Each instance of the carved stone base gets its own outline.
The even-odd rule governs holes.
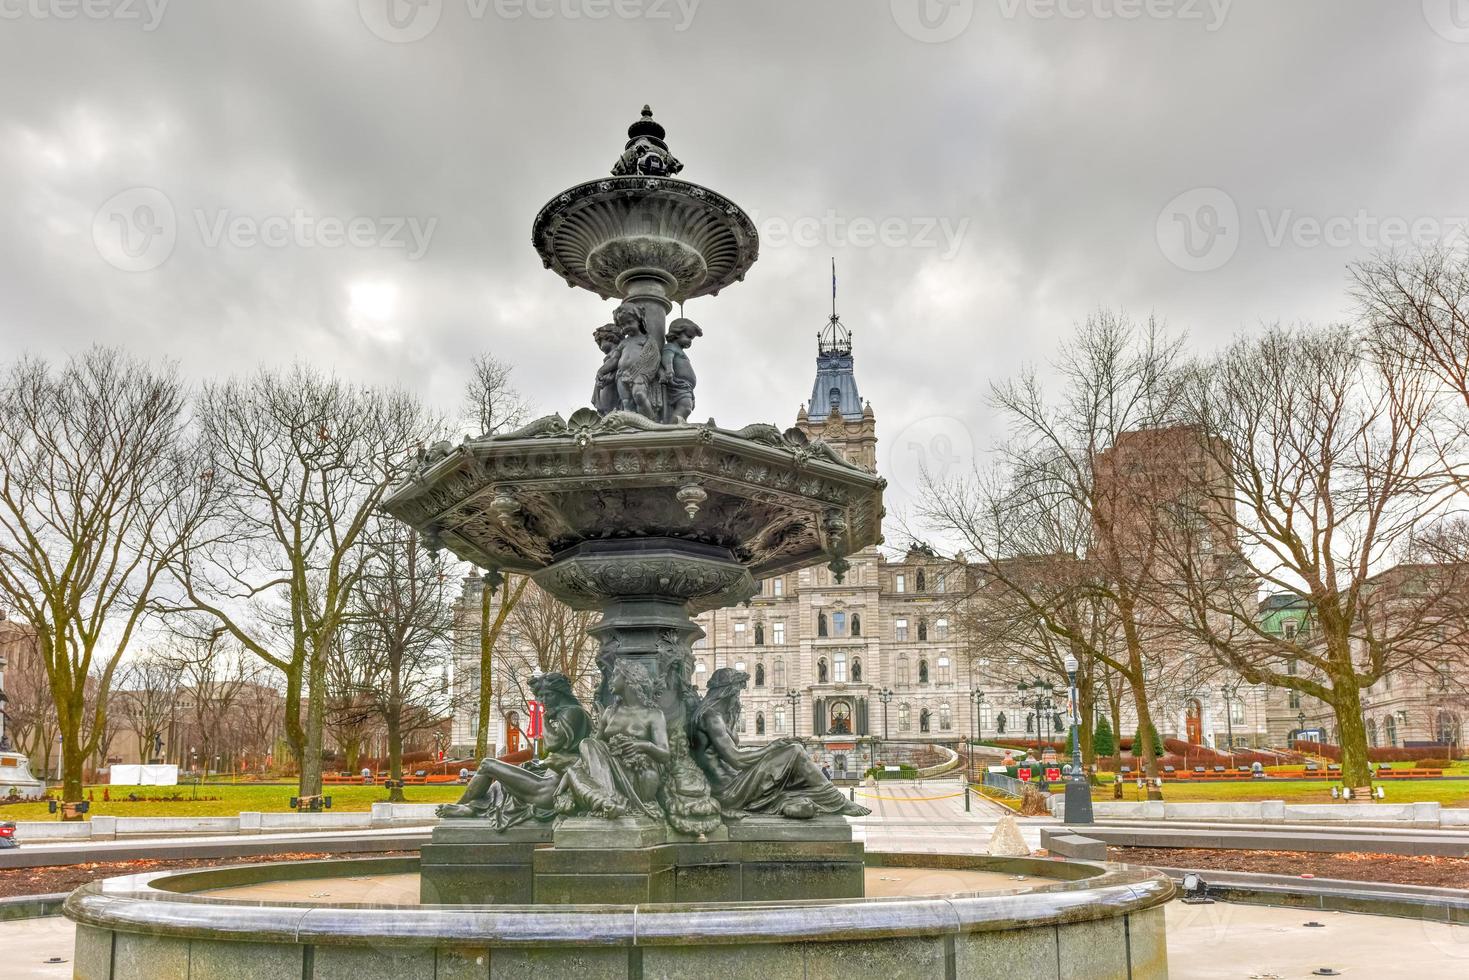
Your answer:
[[[552,842],[552,828],[545,824],[524,825],[500,832],[488,821],[476,820],[442,821],[434,830],[431,843],[422,846],[420,853],[420,901],[424,904],[526,904],[534,901],[533,855],[537,848],[548,847]]]

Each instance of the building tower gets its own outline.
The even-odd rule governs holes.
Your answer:
[[[842,322],[837,311],[837,282],[833,259],[832,286],[832,312],[826,324],[818,333],[817,370],[809,403],[799,409],[796,425],[810,437],[822,439],[841,451],[849,460],[869,470],[876,471],[876,451],[875,418],[871,406],[861,400],[855,376],[852,333]]]

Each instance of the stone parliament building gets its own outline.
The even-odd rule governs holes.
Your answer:
[[[1034,739],[1038,732],[1065,739],[1064,677],[1044,678],[1057,685],[1054,714],[1037,716],[1033,702],[1020,696],[1016,672],[1005,650],[968,650],[960,634],[958,606],[984,585],[971,580],[977,569],[918,544],[898,556],[873,547],[849,556],[850,568],[841,584],[824,565],[761,581],[759,593],[746,605],[704,613],[695,619],[706,635],[695,644],[695,685],[702,691],[712,671],[729,666],[748,672],[740,736],[752,745],[783,736],[801,736],[835,774],[858,775],[873,763],[933,762],[939,745],[957,748],[969,737]],[[1155,722],[1162,736],[1217,748],[1283,746],[1299,731],[1333,735],[1329,708],[1309,698],[1195,669],[1206,658],[1185,652],[1158,662],[1152,696]],[[876,413],[859,395],[851,334],[834,314],[819,336],[815,377],[809,401],[798,410],[795,424],[811,438],[820,438],[866,469],[877,470]],[[471,575],[457,610],[461,631],[453,672],[457,692],[450,751],[467,757],[475,743],[480,578]],[[1454,742],[1461,737],[1458,711],[1446,715],[1434,692],[1400,681],[1384,721],[1368,718],[1374,744],[1395,745],[1433,739],[1451,727]],[[503,681],[510,672],[496,654],[497,704],[490,741],[499,749],[522,744],[515,729],[528,714],[519,685]],[[1159,440],[1167,431],[1132,433],[1108,453],[1117,468],[1158,466]],[[1266,628],[1286,631],[1303,614],[1285,597],[1266,596],[1259,611]],[[503,646],[525,675],[524,641],[512,628],[502,638]],[[1128,697],[1119,705],[1123,733],[1130,735],[1136,723]]]

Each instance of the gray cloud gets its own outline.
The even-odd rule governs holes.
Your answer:
[[[1071,0],[425,0],[154,0],[0,0],[0,181],[6,205],[0,231],[0,335],[7,348],[58,354],[98,339],[178,358],[193,377],[300,356],[356,378],[404,384],[447,408],[456,400],[470,355],[487,349],[517,364],[520,382],[546,411],[583,403],[598,359],[589,336],[610,305],[568,289],[540,267],[527,238],[536,209],[565,186],[605,173],[640,105],[651,101],[691,179],[727,194],[792,241],[770,236],[748,281],[686,310],[707,329],[694,353],[701,370],[700,417],[788,422],[810,391],[814,334],[826,318],[828,257],[840,263],[843,317],[856,334],[859,382],[878,412],[883,449],[901,454],[936,431],[982,449],[1000,436],[984,405],[987,382],[1047,356],[1056,339],[1098,305],[1159,314],[1206,347],[1267,320],[1328,320],[1346,313],[1343,266],[1375,245],[1385,221],[1447,229],[1468,211],[1462,106],[1469,103],[1469,36],[1450,15],[1454,2]],[[121,234],[140,236],[161,195],[177,233],[163,260]],[[421,257],[392,244],[393,221],[433,228]],[[1314,243],[1310,227],[1334,220],[1339,236]],[[119,194],[127,207],[98,212]]]

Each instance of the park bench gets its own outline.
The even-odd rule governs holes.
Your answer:
[[[315,796],[290,797],[290,808],[299,812],[308,812],[313,813],[332,808],[332,797],[325,795],[313,795]]]

